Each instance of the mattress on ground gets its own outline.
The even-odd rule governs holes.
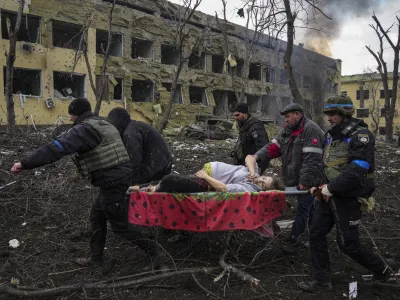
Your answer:
[[[143,192],[131,192],[130,197],[129,214],[128,218],[130,223],[145,226],[161,226],[168,229],[184,230],[200,232],[213,231],[235,230],[239,229],[250,230],[260,229],[265,225],[270,224],[272,219],[279,217],[286,208],[286,197],[283,191],[269,191],[254,193],[245,192],[237,193],[219,193],[215,192],[192,194],[151,193]]]

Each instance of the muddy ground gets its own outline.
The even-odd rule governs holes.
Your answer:
[[[149,277],[153,274],[138,275],[149,262],[146,254],[136,247],[121,239],[112,232],[108,233],[105,255],[107,260],[108,274],[92,274],[74,263],[75,258],[87,256],[89,241],[89,211],[97,190],[77,176],[71,160],[66,158],[57,163],[16,176],[10,175],[9,170],[14,162],[26,152],[51,139],[53,130],[40,130],[9,135],[0,132],[0,289],[12,280],[25,290],[33,291],[69,285],[100,281],[104,284],[120,283]],[[194,279],[191,275],[173,275],[151,282],[101,290],[89,290],[82,287],[77,290],[66,291],[57,296],[45,296],[41,299],[278,299],[347,299],[349,281],[359,281],[359,299],[400,299],[399,290],[400,285],[391,287],[375,287],[362,282],[361,275],[369,273],[338,251],[333,233],[329,236],[334,288],[332,292],[317,295],[302,293],[297,289],[297,282],[308,279],[310,274],[309,251],[302,247],[296,256],[283,256],[280,250],[283,241],[288,235],[287,231],[282,232],[274,240],[263,238],[252,232],[236,231],[231,238],[230,251],[225,261],[232,264],[249,264],[262,249],[261,256],[245,270],[261,282],[255,286],[243,281],[233,274],[226,274],[215,283],[214,279],[221,274],[221,269],[215,268],[207,274],[197,272]],[[379,144],[377,154],[377,209],[364,217],[361,232],[362,241],[372,247],[371,236],[377,246],[376,250],[382,255],[400,260],[400,187],[399,182],[400,156],[395,153],[397,149],[384,144]],[[218,267],[220,258],[225,250],[226,233],[189,233],[184,240],[172,243],[168,241],[174,232],[153,228],[143,228],[145,233],[165,248],[171,256],[178,270],[201,267]],[[181,138],[167,138],[175,157],[174,171],[184,174],[192,174],[206,162],[213,160],[229,162],[229,154],[234,140],[212,141],[185,140]],[[288,199],[289,205],[282,219],[293,218],[293,199]],[[8,247],[11,239],[17,239],[21,245],[16,248]],[[3,294],[0,299],[18,299],[17,297]],[[276,166],[272,171],[280,172]]]

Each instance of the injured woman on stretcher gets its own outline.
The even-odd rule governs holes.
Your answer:
[[[210,192],[214,191],[221,192],[255,192],[271,190],[284,190],[284,186],[278,178],[274,176],[259,176],[257,165],[249,166],[239,166],[228,164],[221,162],[209,162],[204,165],[203,169],[198,171],[195,175],[188,175],[172,174],[165,176],[162,180],[148,184],[131,187],[130,191],[164,192],[167,193],[191,193]]]

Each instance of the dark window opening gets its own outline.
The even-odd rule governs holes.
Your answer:
[[[189,89],[190,104],[200,104],[207,105],[207,99],[205,91],[205,88],[199,87],[190,86]]]
[[[365,100],[369,99],[369,90],[364,90],[364,100]],[[357,90],[356,93],[356,100],[360,100],[361,96],[360,94],[360,90]]]
[[[259,96],[251,95],[247,95],[247,103],[249,108],[249,112],[252,113],[256,113],[259,109],[260,98]]]
[[[54,97],[60,98],[67,97],[74,98],[85,97],[85,75],[78,75],[65,72],[53,72],[54,82]]]
[[[280,84],[288,84],[288,80],[287,78],[286,71],[284,69],[280,69]]]
[[[213,114],[219,116],[227,117],[229,115],[228,108],[228,104],[226,92],[221,90],[214,90],[213,93],[214,100],[216,105],[213,110]]]
[[[161,63],[164,64],[169,65],[173,65],[178,66],[180,61],[180,56],[178,51],[175,46],[169,45],[161,45]]]
[[[311,76],[305,75],[303,75],[303,88],[311,88],[312,84],[312,80]]]
[[[39,70],[26,69],[14,68],[13,75],[13,94],[21,94],[35,96],[41,96],[41,71]],[[4,89],[6,85],[6,67],[3,68]]]
[[[78,49],[82,33],[81,30],[83,26],[75,24],[54,20],[52,20],[53,32],[53,46],[58,47],[70,49]]]
[[[40,18],[27,15],[23,13],[21,21],[20,28],[17,38],[17,41],[23,41],[31,43],[40,43]],[[1,21],[2,35],[2,39],[9,39],[9,35],[7,23],[9,19],[11,30],[13,31],[15,27],[17,17],[17,13],[1,11]]]
[[[228,109],[232,112],[234,112],[235,106],[236,106],[238,102],[235,92],[231,91],[229,91],[228,94]]]
[[[224,61],[224,56],[220,55],[212,55],[212,71],[213,73],[217,73],[222,74],[224,69],[224,65],[225,59]]]
[[[249,80],[256,80],[260,81],[261,79],[261,65],[258,63],[250,63],[249,68],[249,74],[248,76]]]
[[[381,108],[380,111],[380,117],[385,117],[386,113],[386,108]]]
[[[112,84],[114,85],[114,100],[123,100],[123,79],[121,78],[115,78],[115,80],[117,84],[116,85],[114,81]]]
[[[385,132],[385,127],[379,127],[379,134],[381,135],[385,135],[386,131]]]
[[[136,58],[141,57],[147,59],[153,59],[153,43],[152,41],[137,39],[132,39],[132,47],[131,56],[132,58]]]
[[[121,57],[122,55],[123,44],[122,41],[122,35],[118,33],[112,33],[112,36],[110,46],[109,55],[112,56]],[[96,53],[99,54],[105,54],[107,48],[108,40],[108,32],[106,31],[97,29],[96,32]]]
[[[181,85],[177,85],[175,90],[174,92],[173,99],[173,103],[178,104],[182,104],[183,102],[182,92],[182,88]],[[167,91],[171,93],[172,85],[172,83],[162,83],[162,85]]]
[[[275,83],[276,70],[272,68],[267,68],[266,71],[266,82],[273,83]]]
[[[96,76],[96,89],[98,93],[99,91],[99,87],[102,86],[103,86],[103,89],[102,100],[104,100],[108,101],[109,99],[109,77],[107,76],[105,76],[103,84],[101,84],[101,76]]]
[[[199,56],[199,53],[196,51],[197,52],[193,52],[191,56],[189,57],[188,66],[189,68],[203,70],[205,69],[205,53],[201,53]]]
[[[380,90],[380,98],[383,99],[385,98],[385,94],[384,90]],[[389,98],[392,98],[393,93],[391,88],[390,90],[389,88]]]
[[[152,102],[154,97],[153,81],[149,81],[137,80],[132,80],[132,98],[133,102]]]
[[[359,118],[368,118],[369,114],[369,109],[367,108],[360,108],[356,110],[356,117]]]
[[[342,91],[341,94],[343,96],[347,96],[348,91],[347,93],[347,91]]]
[[[231,67],[228,61],[227,67],[228,65],[228,71],[227,69],[228,74],[232,74],[232,70],[234,71],[234,75],[238,77],[242,77],[243,68],[244,64],[244,61],[241,59],[236,59],[236,65],[235,67]]]

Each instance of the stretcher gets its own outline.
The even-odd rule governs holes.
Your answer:
[[[246,192],[230,193],[213,192],[189,194],[161,193],[156,192],[152,193],[148,193],[143,191],[137,191],[129,192],[129,208],[128,217],[129,223],[144,226],[161,226],[167,229],[171,229],[200,232],[234,230],[240,229],[257,231],[264,235],[271,235],[271,232],[264,232],[270,230],[270,225],[272,220],[280,216],[286,209],[286,196],[291,195],[297,195],[309,193],[305,191],[291,190],[287,191]]]

